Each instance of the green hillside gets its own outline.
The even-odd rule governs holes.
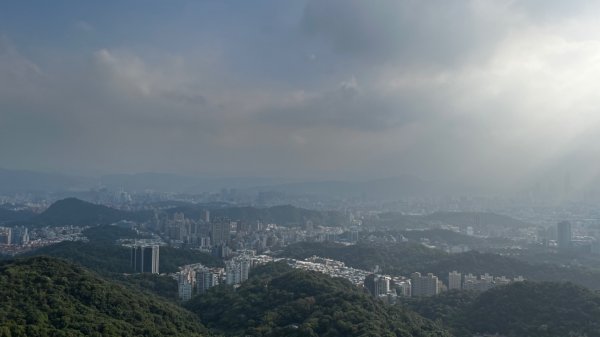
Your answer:
[[[371,297],[345,280],[332,278],[320,273],[297,270],[291,270],[285,266],[271,264],[261,268],[268,268],[270,272],[262,272],[260,268],[254,272],[254,276],[235,291],[231,287],[223,286],[212,288],[207,294],[195,297],[186,306],[200,317],[202,322],[209,327],[230,336],[389,336],[449,336],[449,334],[431,322],[411,312],[405,311],[398,307],[389,306]]]
[[[46,256],[0,262],[0,336],[192,336],[202,336],[208,333],[193,315],[171,303],[128,287],[107,281],[76,265]]]
[[[463,292],[451,292],[434,297],[412,300],[407,303],[407,307],[416,311],[428,318],[442,322],[458,336],[469,336],[477,334],[499,334],[504,336],[525,337],[552,337],[579,336],[596,337],[600,336],[600,294],[570,283],[530,282],[520,282],[506,286],[494,288],[479,295]]]

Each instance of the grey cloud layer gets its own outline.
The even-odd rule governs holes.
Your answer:
[[[19,52],[19,41],[10,41],[10,36],[0,39],[0,154],[8,161],[0,166],[58,170],[151,171],[289,176],[315,178],[342,172],[349,177],[385,176],[409,173],[450,180],[473,180],[496,186],[531,184],[540,170],[561,174],[578,168],[568,162],[576,157],[578,162],[599,151],[596,133],[600,118],[595,90],[600,76],[600,43],[593,32],[600,28],[590,13],[599,13],[593,2],[579,1],[567,6],[563,2],[497,1],[371,1],[311,0],[296,15],[274,18],[266,31],[229,35],[203,38],[201,33],[177,37],[187,47],[179,51],[110,45],[69,55],[72,65],[53,60],[40,67]],[[582,183],[596,179],[597,166],[580,173]],[[285,47],[263,48],[270,43],[285,43]],[[245,30],[243,21],[229,30]],[[93,25],[94,33],[107,28]]]

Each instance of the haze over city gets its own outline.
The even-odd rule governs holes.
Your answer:
[[[600,337],[600,119],[600,1],[514,0],[80,0],[0,0],[0,337],[95,336],[241,337]]]
[[[276,177],[283,181],[364,180],[407,175],[461,185],[482,187],[489,191],[517,191],[552,182],[576,191],[598,184],[598,95],[600,45],[597,34],[600,5],[593,1],[341,1],[258,1],[95,2],[63,1],[56,3],[3,2],[0,6],[0,167],[90,176],[117,173],[158,172],[197,176],[238,177]]]

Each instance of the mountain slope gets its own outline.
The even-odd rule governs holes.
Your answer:
[[[451,292],[434,297],[417,299],[409,301],[407,306],[432,320],[439,320],[452,329],[456,336],[468,336],[482,334],[497,334],[518,337],[552,337],[579,336],[596,337],[600,336],[600,295],[589,290],[570,283],[551,283],[547,282],[537,283],[525,281],[491,289],[479,295],[465,292]]]
[[[449,336],[448,333],[429,321],[413,313],[393,306],[389,306],[371,297],[345,280],[330,277],[321,273],[296,270],[291,270],[286,266],[274,268],[272,264],[254,270],[254,276],[235,291],[229,287],[223,286],[212,288],[208,293],[194,298],[187,304],[187,308],[198,314],[204,324],[230,336],[348,336]],[[261,273],[262,268],[275,270],[275,272]]]
[[[132,220],[143,219],[145,214],[141,213],[123,211],[115,209],[102,205],[93,204],[76,198],[67,198],[53,203],[49,208],[31,220],[34,224],[39,225],[59,226],[68,225],[102,225],[109,224],[123,220]]]
[[[53,203],[50,207],[34,219],[35,221],[50,225],[74,225],[81,224],[85,225],[92,224],[102,224],[119,221],[128,217],[127,213],[106,206],[94,204],[74,198],[67,198]]]
[[[0,336],[176,336],[199,336],[206,335],[206,330],[192,314],[168,302],[121,285],[104,280],[78,266],[56,259],[45,257],[31,258],[0,262]]]
[[[589,337],[600,336],[600,296],[587,289],[571,284],[525,282],[491,290],[479,296],[473,305],[468,308],[464,314],[466,321],[466,325],[471,331],[497,333],[519,336],[581,336],[585,335]]]

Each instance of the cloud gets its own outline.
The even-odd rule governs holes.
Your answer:
[[[213,20],[197,20],[195,11],[186,11],[188,16],[165,13],[158,23],[140,21],[136,31],[164,33],[140,35],[133,39],[125,38],[117,16],[114,27],[90,16],[95,34],[90,34],[91,45],[62,45],[19,48],[6,38],[0,39],[0,150],[17,165],[37,169],[36,165],[57,168],[77,167],[82,170],[212,172],[258,175],[270,174],[320,177],[343,168],[348,177],[387,176],[406,172],[444,180],[475,181],[499,187],[532,183],[540,170],[562,176],[565,170],[577,171],[592,155],[600,152],[598,98],[600,43],[594,34],[600,27],[596,22],[597,6],[588,1],[550,2],[472,0],[468,1],[308,0],[304,6],[280,4],[269,16],[215,14]],[[591,159],[580,175],[573,174],[573,181],[591,180],[596,165]],[[258,21],[264,29],[253,29]]]
[[[79,20],[75,22],[74,22],[73,26],[76,30],[87,33],[95,30],[93,25],[83,20]]]
[[[414,65],[450,65],[470,61],[479,54],[488,54],[497,41],[506,35],[510,25],[520,25],[518,16],[510,12],[506,2],[490,1],[461,1],[457,2],[439,1],[409,1],[385,0],[371,1],[316,0],[308,2],[303,15],[302,24],[304,30],[309,36],[320,40],[341,55],[349,55],[375,62]]]
[[[3,93],[10,93],[17,94],[27,86],[33,83],[43,75],[40,69],[36,64],[20,54],[6,35],[0,34],[0,87]]]

